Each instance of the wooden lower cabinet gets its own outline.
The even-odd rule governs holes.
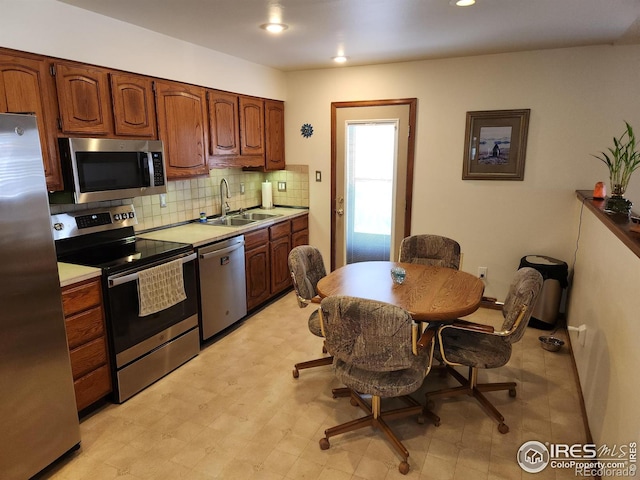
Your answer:
[[[245,259],[246,281],[247,309],[250,310],[269,299],[271,295],[270,282],[270,256],[268,228],[245,234]]]
[[[99,278],[70,285],[62,289],[63,306],[77,406],[78,411],[82,410],[109,394],[112,389],[105,329],[100,280]]]
[[[308,243],[308,215],[276,223],[271,226],[245,234],[245,257],[247,304],[247,309],[251,310],[292,286],[288,264],[288,256],[293,246],[297,246],[294,242],[294,237],[299,240],[304,238]]]
[[[291,249],[301,245],[309,245],[308,215],[303,216],[294,218],[292,221],[291,232]]]
[[[272,295],[279,293],[292,285],[288,264],[288,256],[291,249],[291,221],[285,221],[269,227],[270,240],[271,272],[271,291]]]

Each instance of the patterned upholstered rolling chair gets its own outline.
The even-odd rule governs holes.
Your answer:
[[[444,362],[448,371],[463,386],[426,393],[427,405],[431,406],[433,397],[447,397],[465,394],[476,398],[487,414],[497,420],[500,433],[507,433],[510,429],[504,422],[504,418],[482,393],[487,391],[508,390],[510,397],[516,397],[516,382],[490,383],[478,384],[478,368],[499,368],[509,361],[512,350],[512,344],[520,340],[524,334],[537,298],[542,287],[543,281],[541,274],[536,270],[529,267],[518,270],[508,292],[502,311],[504,320],[500,331],[494,331],[493,327],[460,320],[451,325],[442,326],[438,331],[435,357]],[[454,369],[454,366],[468,366],[468,379]]]
[[[308,245],[304,245],[293,248],[289,254],[288,259],[288,263],[291,274],[293,284],[297,297],[299,308],[305,308],[311,303],[319,304],[320,300],[316,292],[316,287],[319,280],[326,276],[326,272],[322,256],[317,248]],[[333,360],[332,356],[328,356],[317,359],[295,364],[293,372],[293,377],[298,378],[299,374],[299,370],[332,364]],[[323,336],[321,329],[318,310],[316,309],[310,316],[308,322],[309,330],[315,335],[322,338]]]
[[[423,235],[415,235],[404,238],[400,247],[399,262],[424,264],[451,268],[457,270],[460,266],[460,245],[456,241],[446,237],[435,235],[421,234]]]
[[[381,430],[402,458],[398,470],[405,475],[409,469],[409,453],[387,424],[385,419],[394,419],[417,414],[419,423],[424,423],[424,415],[429,417],[439,426],[439,417],[427,410],[409,395],[419,389],[430,368],[434,345],[433,329],[419,340],[419,327],[405,310],[392,305],[375,301],[343,296],[323,298],[321,305],[322,324],[328,350],[334,355],[334,371],[338,379],[350,389],[351,403],[359,406],[368,414],[363,417],[325,430],[325,436],[319,441],[322,450],[330,448],[329,437],[370,426]],[[408,406],[390,411],[381,412],[381,398],[401,397]],[[364,395],[371,396],[370,403],[365,400]],[[422,349],[419,344],[427,345]]]

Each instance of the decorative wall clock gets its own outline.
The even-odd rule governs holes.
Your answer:
[[[306,138],[312,137],[313,133],[313,127],[310,123],[306,123],[301,126],[301,135]]]

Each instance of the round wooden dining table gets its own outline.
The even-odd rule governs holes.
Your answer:
[[[415,321],[428,322],[447,322],[471,314],[479,308],[484,290],[484,283],[478,278],[463,271],[442,267],[385,261],[369,261],[349,264],[332,271],[317,283],[317,291],[321,298],[336,295],[344,295],[381,301],[401,307],[408,311]],[[393,266],[403,267],[406,271],[406,277],[403,284],[394,284],[390,273]]]

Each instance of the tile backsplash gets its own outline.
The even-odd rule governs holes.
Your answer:
[[[230,168],[210,170],[209,176],[168,182],[166,197],[166,207],[160,206],[160,195],[152,195],[119,201],[91,203],[82,205],[50,205],[51,214],[97,208],[106,205],[133,204],[139,221],[134,230],[141,231],[196,219],[204,211],[208,216],[219,215],[221,211],[220,190],[220,183],[223,178],[227,179],[231,198],[227,200],[232,211],[260,206],[262,201],[262,182],[268,181],[272,182],[273,201],[274,205],[283,206],[309,207],[308,165],[287,165],[286,170],[263,173],[259,172],[251,172]],[[286,191],[278,191],[278,182],[286,182]],[[244,193],[240,193],[242,183],[244,187]]]

